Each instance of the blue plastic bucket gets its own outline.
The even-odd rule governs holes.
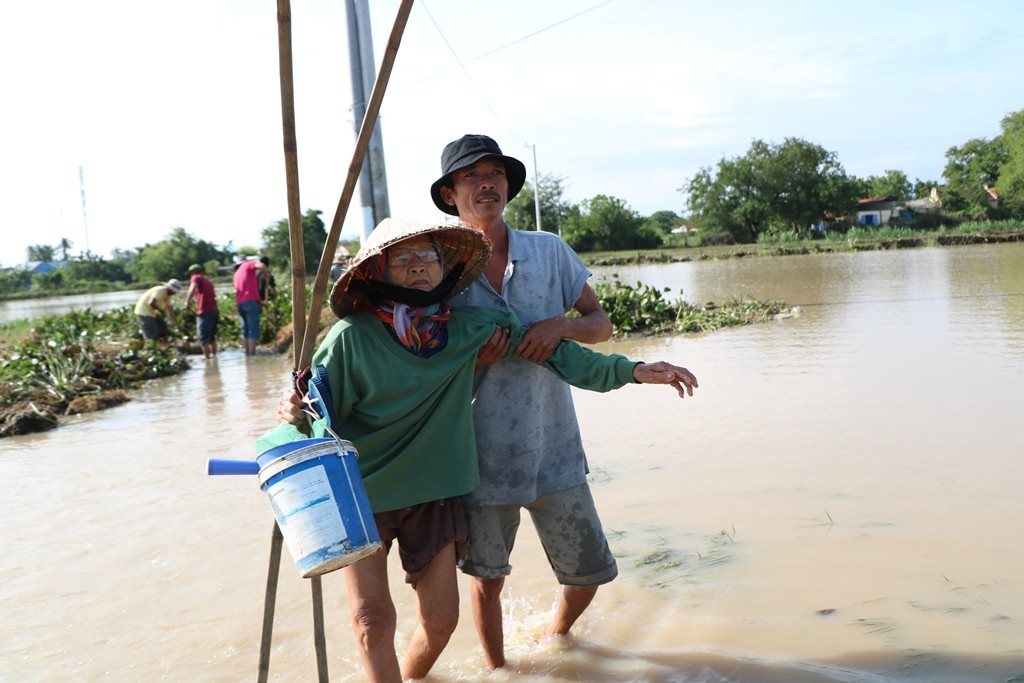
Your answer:
[[[356,460],[357,452],[350,442],[330,437],[300,440],[272,448],[258,456],[260,488],[266,493],[293,560],[304,578],[320,575],[343,567],[376,552],[382,546]]]

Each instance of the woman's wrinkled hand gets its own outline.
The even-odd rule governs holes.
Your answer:
[[[305,426],[306,422],[306,415],[304,411],[305,406],[299,393],[296,389],[292,388],[284,393],[280,398],[278,403],[277,418],[279,422],[287,423],[299,426]]]
[[[646,384],[668,384],[676,388],[678,394],[682,399],[687,395],[692,396],[694,389],[698,387],[697,379],[690,371],[685,368],[662,361],[652,363],[640,363],[634,367],[633,376],[636,381]]]

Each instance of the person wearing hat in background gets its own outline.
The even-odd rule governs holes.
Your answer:
[[[402,221],[388,218],[372,232],[350,268],[333,285],[329,306],[338,318],[311,361],[324,367],[333,399],[332,431],[352,442],[384,550],[342,568],[363,665],[371,681],[398,681],[425,677],[450,639],[458,619],[457,560],[465,555],[466,527],[460,497],[477,487],[479,479],[472,415],[472,386],[478,348],[493,335],[495,324],[509,329],[512,340],[520,340],[526,332],[511,313],[468,307],[451,310],[445,300],[477,278],[488,261],[490,249],[484,234],[466,227]],[[564,342],[549,356],[545,372],[584,389],[606,391],[631,383],[671,384],[681,396],[692,392],[697,380],[684,368],[665,363],[638,363],[621,356],[607,356]],[[406,578],[416,592],[418,623],[401,667],[393,645],[397,620],[388,584],[387,554],[396,539]],[[292,388],[279,401],[278,420],[297,425],[304,423],[300,390]]]
[[[205,268],[199,264],[192,264],[187,271],[190,278],[190,284],[186,293],[183,306],[187,310],[194,297],[195,302],[197,329],[197,337],[205,359],[210,360],[216,356],[216,335],[219,319],[219,311],[216,300],[215,286],[205,275]]]
[[[245,260],[235,265],[233,281],[236,292],[235,296],[236,308],[239,315],[245,355],[255,355],[260,333],[260,322],[262,310],[266,303],[261,295],[259,284],[260,277],[266,277],[270,274],[267,265],[258,260]]]
[[[486,661],[492,669],[504,666],[501,592],[512,567],[509,561],[523,507],[529,512],[561,589],[554,617],[541,637],[565,635],[595,597],[598,586],[614,579],[618,572],[587,483],[588,467],[569,388],[538,366],[566,339],[595,344],[611,337],[612,325],[587,281],[591,274],[574,251],[555,233],[512,230],[503,219],[504,206],[523,188],[527,171],[521,161],[503,154],[497,143],[486,135],[466,135],[446,145],[441,156],[441,177],[431,185],[431,196],[438,209],[487,236],[494,248],[482,276],[451,301],[451,306],[482,306],[515,314],[530,330],[514,348],[514,358],[502,361],[510,342],[500,330],[480,353],[478,364],[482,368],[473,410],[482,484],[465,498],[471,545],[469,556],[459,565],[470,576],[473,613]],[[580,317],[570,318],[564,313],[574,307]]]
[[[164,316],[168,316],[176,328],[181,329],[170,301],[170,296],[181,291],[181,283],[176,279],[172,278],[167,283],[150,288],[139,297],[134,311],[138,318],[140,331],[144,340],[155,346],[158,342],[163,346],[166,342],[169,332]]]

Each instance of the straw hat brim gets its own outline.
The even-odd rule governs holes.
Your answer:
[[[438,243],[443,253],[444,278],[458,262],[466,264],[463,273],[447,296],[451,297],[460,292],[480,275],[490,258],[491,244],[481,232],[461,225],[452,225],[388,218],[382,221],[372,232],[349,266],[333,285],[329,300],[332,311],[339,320],[356,311],[371,308],[371,304],[361,289],[350,287],[355,277],[366,277],[366,261],[382,253],[387,248],[414,237],[428,236]]]

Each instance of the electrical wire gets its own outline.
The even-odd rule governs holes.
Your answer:
[[[500,124],[514,137],[527,146],[531,146],[524,139],[516,134],[501,118],[467,70],[466,65],[487,57],[507,48],[527,40],[556,27],[566,23],[614,1],[615,0],[606,0],[549,25],[532,32],[503,45],[465,61],[461,60],[424,1],[419,4],[424,10],[440,36],[457,62],[457,66],[443,70],[399,89],[404,90],[419,85],[456,69],[461,69],[485,105],[492,113]]]

